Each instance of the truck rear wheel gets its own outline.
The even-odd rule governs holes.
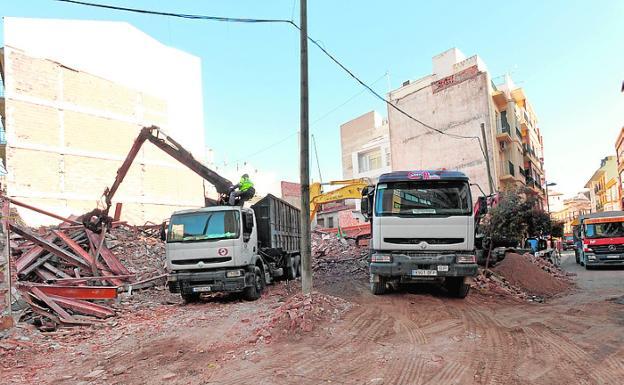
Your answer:
[[[470,289],[470,285],[466,281],[465,277],[450,277],[445,280],[445,286],[450,295],[457,298],[465,298],[468,294]]]
[[[383,277],[379,276],[378,278],[378,282],[371,282],[371,292],[375,295],[381,295],[385,294],[387,286],[387,281],[386,277]]]
[[[265,285],[264,284],[264,278],[261,269],[257,266],[255,266],[252,278],[253,285],[244,289],[243,294],[244,298],[249,301],[254,301],[260,298]]]
[[[299,269],[299,257],[297,256],[293,256],[289,258],[292,260],[291,261],[290,265],[287,270],[287,278],[290,280],[296,279],[296,278],[299,274],[298,275]]]

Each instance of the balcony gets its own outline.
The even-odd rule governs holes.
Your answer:
[[[536,153],[534,147],[526,143],[524,143],[522,147],[523,147],[523,154],[525,162],[531,162],[539,169],[541,169],[541,162]]]
[[[498,109],[499,111],[505,109],[507,104],[507,99],[505,94],[503,91],[495,90],[492,95],[492,98],[494,103]]]
[[[512,162],[508,161],[507,166],[503,168],[502,174],[503,174],[500,178],[500,182],[504,184],[512,184],[519,185],[524,184],[523,175],[516,175],[518,174],[515,169],[516,167]]]

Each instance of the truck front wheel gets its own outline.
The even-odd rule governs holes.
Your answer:
[[[198,302],[200,299],[200,294],[198,293],[188,293],[182,292],[181,294],[182,298],[185,303],[191,303]]]
[[[371,292],[375,295],[381,295],[385,294],[387,285],[387,281],[386,277],[379,276],[377,282],[371,282]]]
[[[468,294],[470,289],[470,285],[466,281],[465,277],[450,277],[445,280],[445,286],[449,294],[457,298],[465,298]]]
[[[257,265],[254,269],[252,277],[252,285],[244,289],[243,294],[244,298],[249,301],[254,301],[260,298],[265,285],[264,284],[264,277],[262,271]]]

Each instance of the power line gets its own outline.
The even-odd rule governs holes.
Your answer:
[[[292,20],[282,19],[267,19],[245,18],[211,16],[179,13],[155,11],[142,9],[116,6],[104,4],[87,2],[72,0],[52,0],[59,2],[69,3],[86,6],[121,11],[145,14],[149,14],[174,17],[197,20],[206,20],[222,22],[243,23],[275,23],[294,24]]]
[[[284,142],[300,132],[299,131],[295,131],[287,136],[253,153],[242,158],[237,160],[236,162],[243,161],[267,151]],[[324,119],[331,114],[350,102],[359,96],[367,90],[363,89],[346,100],[339,105],[333,108],[310,123],[310,127],[314,126],[319,122]],[[372,85],[376,84],[386,76],[386,73],[373,82]]]
[[[107,9],[145,14],[149,14],[197,20],[204,20],[220,22],[245,23],[278,23],[291,25],[298,30],[302,29],[293,20],[281,19],[271,19],[239,18],[201,15],[155,11],[133,8],[123,7],[72,0],[53,0],[58,2],[62,2]],[[332,61],[373,95],[403,115],[416,122],[428,129],[438,133],[444,135],[457,139],[476,139],[483,155],[487,160],[481,139],[477,136],[467,136],[447,133],[428,124],[414,117],[401,108],[392,103],[374,90],[372,87],[363,81],[334,56],[329,52],[316,40],[308,36],[308,40],[318,48]]]

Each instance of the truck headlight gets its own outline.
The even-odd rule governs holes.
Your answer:
[[[392,256],[388,254],[372,254],[371,258],[371,262],[391,263],[392,261]]]
[[[467,263],[465,264],[472,263],[476,263],[476,256],[474,255],[457,255],[456,260],[457,263]]]
[[[243,274],[241,270],[231,270],[226,272],[226,277],[228,278],[239,277]]]

